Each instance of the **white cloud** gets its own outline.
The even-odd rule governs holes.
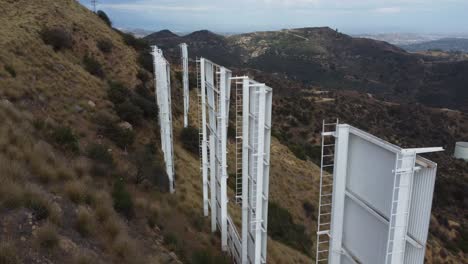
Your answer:
[[[105,4],[101,4],[100,7],[109,9],[127,11],[145,12],[164,11],[188,11],[195,12],[215,10],[217,8],[213,6],[203,5],[190,5],[180,4],[176,5],[172,4],[158,4],[152,1],[141,1],[143,2],[127,3]]]
[[[373,10],[373,11],[377,13],[388,14],[393,14],[402,12],[400,7],[380,7],[382,8],[377,8]]]

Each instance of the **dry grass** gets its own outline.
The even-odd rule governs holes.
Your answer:
[[[96,230],[96,228],[94,216],[90,210],[82,206],[81,205],[78,209],[77,213],[77,217],[75,225],[76,230],[83,236],[88,236],[94,234]]]
[[[47,223],[38,229],[36,234],[37,236],[37,241],[40,246],[46,249],[51,250],[55,249],[58,246],[59,242],[59,238],[58,233],[56,228],[53,224],[49,223]]]
[[[75,180],[70,182],[66,183],[64,189],[65,193],[71,201],[77,204],[85,203],[89,196],[87,189],[87,187],[80,181]]]
[[[0,264],[18,264],[22,263],[21,258],[20,260],[19,255],[17,249],[13,244],[14,243],[8,242],[4,240],[0,242]]]
[[[141,264],[146,263],[134,240],[133,240],[126,235],[120,234],[114,241],[112,245],[112,249],[114,256],[118,259],[120,263],[137,264]]]
[[[75,264],[93,264],[98,263],[95,257],[88,254],[90,253],[86,252],[82,252],[80,251],[74,255],[72,263]]]

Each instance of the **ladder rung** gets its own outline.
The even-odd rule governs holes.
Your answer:
[[[320,207],[332,205],[332,203],[327,203],[329,204],[324,204],[320,205]]]
[[[332,215],[330,214],[332,213],[326,213],[324,214],[320,214],[320,216]]]
[[[325,197],[332,196],[332,193],[329,194],[321,195],[321,197]]]
[[[320,224],[320,226],[324,225],[328,225],[332,223],[329,223],[331,222],[327,223]]]
[[[329,167],[335,166],[333,165],[335,164],[330,164],[328,165],[323,165],[322,168]]]
[[[330,250],[322,250],[320,251],[316,252],[318,253],[328,252]]]

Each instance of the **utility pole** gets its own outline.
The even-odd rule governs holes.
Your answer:
[[[96,8],[98,1],[98,0],[91,0],[91,3],[93,7],[93,10],[96,14],[97,8]]]

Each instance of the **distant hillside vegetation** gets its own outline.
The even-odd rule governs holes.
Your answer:
[[[166,34],[156,33],[145,37],[149,42],[161,46],[170,55],[176,58],[180,55],[178,49],[174,49],[174,44],[185,42],[189,45],[189,53],[191,57],[202,56],[232,68],[253,69],[278,76],[310,86],[339,90],[353,90],[372,93],[380,98],[404,102],[420,102],[429,106],[450,108],[468,111],[468,87],[464,84],[468,83],[468,69],[465,61],[436,60],[425,55],[408,53],[402,48],[380,41],[363,38],[354,38],[326,27],[320,28],[305,28],[234,35],[226,37],[207,31],[199,31],[183,37],[165,37]]]
[[[415,44],[405,45],[400,46],[406,50],[410,52],[427,51],[434,51],[457,52],[461,52],[468,53],[468,39],[458,38],[445,38],[443,39]]]

